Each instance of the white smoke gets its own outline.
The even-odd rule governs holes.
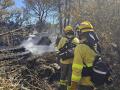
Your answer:
[[[36,36],[37,35],[29,35],[29,38],[22,43],[22,46],[26,48],[26,50],[28,50],[33,54],[37,55],[41,55],[47,52],[54,52],[55,50],[54,46],[55,42],[55,38],[57,38],[55,36],[51,36],[51,38],[50,38],[52,42],[50,45],[37,45],[36,46],[35,41],[39,41],[35,39],[32,38]]]

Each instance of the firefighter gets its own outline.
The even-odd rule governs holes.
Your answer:
[[[80,23],[80,25],[76,27],[77,32],[80,32],[78,33],[83,32],[84,32],[86,36],[88,44],[91,46],[94,46],[94,50],[98,53],[101,53],[101,49],[99,43],[99,39],[96,33],[95,34],[95,30],[93,28],[92,24],[88,21],[82,21],[84,22]]]
[[[91,80],[91,78],[88,74],[87,76],[87,72],[84,72],[83,74],[83,69],[87,66],[89,68],[91,68],[93,65],[93,63],[97,54],[96,53],[89,45],[88,38],[87,32],[95,32],[93,31],[93,27],[89,22],[89,25],[87,21],[87,26],[85,21],[84,23],[80,24],[80,28],[79,26],[80,31],[77,32],[78,36],[80,40],[80,44],[79,44],[75,47],[74,56],[72,67],[72,71],[71,86],[71,90],[94,90],[94,85]]]
[[[69,56],[71,57],[69,59],[66,55],[67,50],[66,52],[64,51],[66,50],[62,48],[66,47],[65,45],[72,45],[69,43],[75,44],[73,45],[79,44],[79,39],[74,36],[74,32],[72,26],[69,25],[65,27],[64,30],[65,35],[61,37],[61,38],[59,42],[57,47],[60,53],[61,51],[61,49],[63,49],[62,57],[61,55],[60,59],[61,58],[60,62],[61,66],[61,70],[60,85],[59,90],[69,90],[69,89],[71,85],[71,77],[72,67],[73,57]],[[63,54],[65,53],[65,55]],[[68,55],[70,55],[69,53]],[[74,55],[74,52],[73,53]]]

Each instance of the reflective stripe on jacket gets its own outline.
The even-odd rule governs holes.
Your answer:
[[[57,45],[58,50],[64,46],[67,41],[67,38],[66,37],[62,37],[60,41],[59,42],[58,47]],[[69,59],[63,61],[61,58],[60,62],[63,64],[71,64],[73,60],[73,58]],[[72,41],[72,43],[77,45],[78,43],[79,45],[79,39],[75,37]]]
[[[81,72],[82,74],[82,70],[85,65],[83,64],[83,60],[85,64],[89,67],[91,67],[95,58],[96,54],[90,47],[84,44],[80,44],[78,45],[77,45],[74,52],[74,56],[72,68],[72,81],[76,82],[80,82],[81,85],[92,85],[92,82],[90,81],[90,77],[82,77]]]

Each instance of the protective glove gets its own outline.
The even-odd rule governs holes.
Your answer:
[[[78,83],[73,81],[72,80],[71,86],[71,90],[77,90],[77,87]]]

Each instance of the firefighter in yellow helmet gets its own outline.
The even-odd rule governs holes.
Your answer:
[[[94,46],[94,48],[97,53],[101,53],[101,49],[99,43],[99,39],[97,35],[94,30],[93,26],[92,25],[89,21],[84,21],[78,26],[77,26],[76,30],[78,31],[76,32],[80,34],[85,33],[88,43],[90,46]]]
[[[58,53],[59,58],[61,58],[60,61],[61,66],[61,70],[60,85],[59,90],[69,90],[69,89],[71,85],[71,78],[72,66],[74,51],[74,47],[75,49],[76,44],[79,44],[79,39],[76,38],[74,34],[74,32],[72,26],[69,25],[65,27],[64,30],[65,35],[61,38],[59,42],[57,47],[59,52]]]
[[[83,69],[87,66],[89,68],[91,68],[95,59],[96,55],[97,55],[95,51],[90,47],[88,43],[89,43],[89,38],[90,38],[87,32],[93,32],[94,30],[93,31],[93,26],[87,21],[83,22],[82,22],[79,27],[78,30],[78,36],[80,40],[80,44],[77,45],[74,52],[74,57],[72,67],[72,75],[71,82],[72,80],[71,85],[71,90],[94,90],[94,86],[89,75],[84,75],[88,72],[83,72]]]

